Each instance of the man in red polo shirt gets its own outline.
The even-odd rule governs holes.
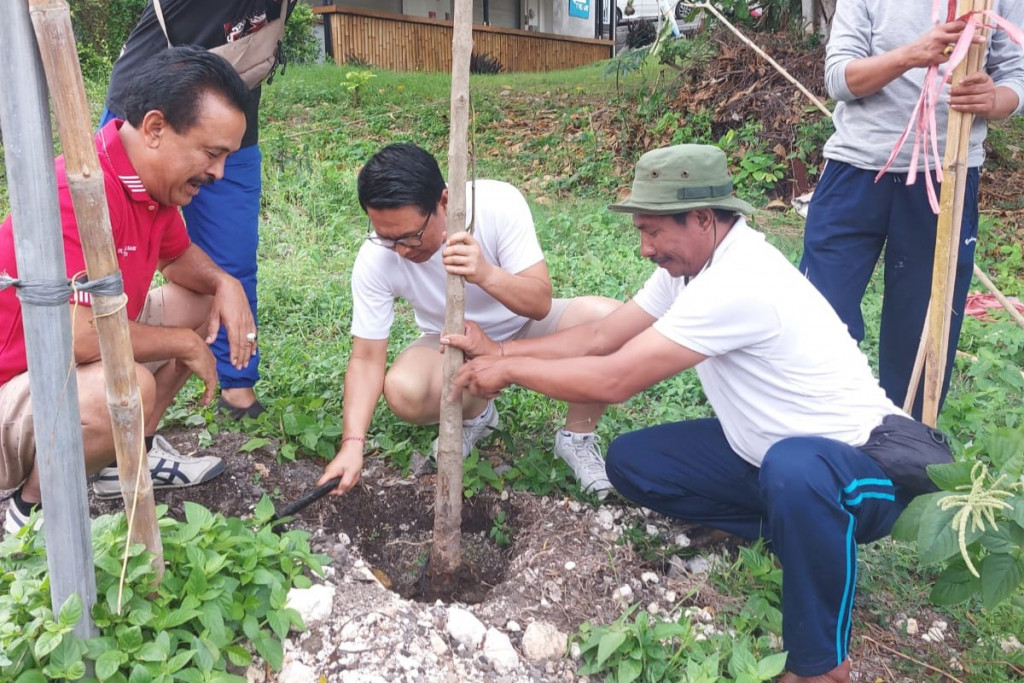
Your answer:
[[[256,328],[243,288],[189,240],[178,207],[188,204],[201,188],[222,176],[226,156],[238,148],[246,127],[244,112],[249,93],[239,76],[225,60],[200,48],[186,47],[162,51],[140,70],[126,97],[125,120],[110,121],[94,138],[104,178],[113,237],[123,281],[138,383],[142,397],[149,464],[155,488],[189,486],[209,480],[224,469],[219,457],[184,457],[154,432],[159,420],[187,379],[195,373],[205,382],[204,405],[214,397],[217,383],[216,361],[208,347],[222,323],[228,331],[232,364],[243,368],[254,354]],[[34,439],[21,304],[12,288],[0,294],[0,488],[17,488],[8,505],[4,528],[10,533],[20,528],[41,499]],[[93,487],[100,496],[119,496],[112,430],[106,404],[103,372],[89,294],[79,294],[71,299],[73,343],[87,473],[100,473]],[[62,157],[57,157],[56,166],[68,277],[86,269]],[[11,218],[0,227],[0,271],[17,277]],[[168,284],[150,291],[154,271],[160,270]]]

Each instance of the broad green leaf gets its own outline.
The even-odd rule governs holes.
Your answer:
[[[194,655],[193,651],[187,650],[182,650],[169,659],[164,669],[170,673],[175,673],[182,669],[185,665],[189,663]]]
[[[203,528],[209,528],[212,524],[214,516],[209,510],[202,506],[191,501],[185,501],[184,506],[186,519],[189,524],[196,524]]]
[[[275,671],[280,671],[283,665],[284,652],[282,642],[265,632],[261,632],[258,637],[254,639],[253,643],[257,651]]]
[[[83,609],[80,596],[76,593],[71,593],[59,610],[58,622],[65,626],[74,627],[81,618]]]
[[[1003,428],[998,430],[992,435],[986,438],[982,447],[984,452],[997,470],[1015,479],[1022,474],[1021,470],[1024,466],[1024,430],[1009,428]]]
[[[896,521],[890,536],[898,541],[904,541],[908,543],[912,543],[918,540],[918,532],[921,527],[921,516],[927,507],[932,505],[946,494],[929,494],[925,496],[920,496],[912,500]]]
[[[974,462],[960,461],[951,463],[928,465],[927,470],[929,478],[944,491],[955,491],[958,486],[971,484],[971,470]]]
[[[226,655],[233,665],[241,667],[248,666],[252,660],[252,655],[245,648],[238,646],[229,646],[224,649]]]
[[[47,631],[42,633],[36,641],[33,648],[33,652],[37,660],[43,659],[59,646],[63,637],[61,634]]]
[[[143,645],[143,638],[141,630],[138,626],[133,626],[127,628],[121,629],[117,634],[118,647],[122,650],[131,653],[136,651]]]
[[[958,533],[952,526],[952,520],[957,511],[956,507],[944,511],[936,504],[926,506],[922,513],[918,535],[918,549],[922,566],[928,566],[936,564],[956,555],[960,552]],[[966,542],[968,546],[980,537],[981,532],[977,530],[972,530],[969,523],[966,533]],[[953,494],[943,494],[944,497]]]
[[[263,523],[271,519],[275,512],[273,504],[268,496],[264,495],[256,506],[254,513],[255,520],[259,523]]]
[[[129,683],[151,683],[152,679],[152,674],[147,667],[141,664],[137,664],[133,668],[129,676]]]
[[[1020,527],[1024,527],[1024,494],[1018,494],[1006,500],[1013,508],[1005,511],[1005,515],[1017,523]]]
[[[144,644],[135,655],[136,659],[146,662],[159,662],[164,661],[167,657],[167,652],[158,642],[152,641]]]
[[[734,645],[728,666],[729,671],[737,680],[743,675],[754,675],[757,671],[757,662],[746,646],[742,641],[737,641]]]
[[[634,659],[628,658],[624,658],[618,663],[616,683],[630,683],[639,678],[643,671],[643,667],[642,663]]]
[[[787,658],[787,653],[783,652],[767,656],[757,662],[757,672],[759,679],[763,681],[773,679],[781,673],[785,666]]]
[[[982,597],[986,608],[991,609],[1012,595],[1024,580],[1024,561],[1011,555],[995,554],[985,558],[981,568]]]
[[[1024,528],[1012,522],[1005,522],[998,527],[988,529],[980,539],[983,546],[992,553],[1005,554],[1019,552],[1024,546]]]
[[[15,681],[15,683],[49,683],[49,682],[43,673],[38,668],[23,672]]]
[[[958,565],[949,567],[939,575],[930,594],[930,600],[936,605],[948,605],[957,604],[967,601],[981,589],[981,580],[977,578],[960,561]]]
[[[242,452],[249,453],[264,447],[270,444],[269,439],[263,438],[251,438],[238,449]]]
[[[609,631],[601,637],[598,649],[598,653],[596,663],[598,666],[603,665],[606,660],[624,643],[627,637],[626,633],[619,631]]]
[[[95,670],[97,677],[103,680],[111,677],[117,672],[121,665],[127,661],[127,655],[121,652],[113,650],[109,650],[98,657],[95,662]]]
[[[49,665],[43,672],[49,671],[52,678],[64,678],[74,680],[83,676],[86,670],[82,662],[82,652],[84,648],[74,636],[68,634],[50,654]]]

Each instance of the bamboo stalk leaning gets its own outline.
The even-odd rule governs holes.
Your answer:
[[[83,251],[90,280],[103,278],[119,271],[112,235],[103,179],[91,129],[89,111],[67,2],[63,0],[29,0],[30,13],[38,41],[66,161],[67,177],[81,236]],[[95,294],[92,298],[92,310],[98,335],[122,493],[129,516],[129,542],[142,544],[154,555],[153,564],[160,576],[163,571],[163,551],[157,523],[152,484],[144,451],[142,403],[137,381],[124,297]]]
[[[925,333],[928,339],[925,354],[924,385],[922,411],[922,421],[932,426],[936,425],[948,351],[948,340],[952,314],[953,288],[957,266],[965,195],[970,134],[974,121],[974,114],[957,111],[951,108],[949,112],[940,199],[928,324]],[[972,44],[967,57],[954,71],[952,82],[957,84],[965,75],[976,72],[982,67],[986,46],[982,44]],[[958,17],[973,11],[980,12],[991,8],[991,0],[960,0],[958,7]],[[911,386],[911,392],[916,391],[916,386]],[[984,25],[979,31],[984,35]]]

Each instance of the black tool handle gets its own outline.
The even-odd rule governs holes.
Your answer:
[[[331,479],[307,493],[297,500],[287,505],[275,513],[273,520],[278,520],[293,515],[321,498],[337,487],[341,480],[340,476]]]

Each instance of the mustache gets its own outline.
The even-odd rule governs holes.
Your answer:
[[[201,186],[206,186],[212,184],[216,180],[213,176],[206,174],[202,176],[193,177],[189,179],[189,183],[195,184]]]

